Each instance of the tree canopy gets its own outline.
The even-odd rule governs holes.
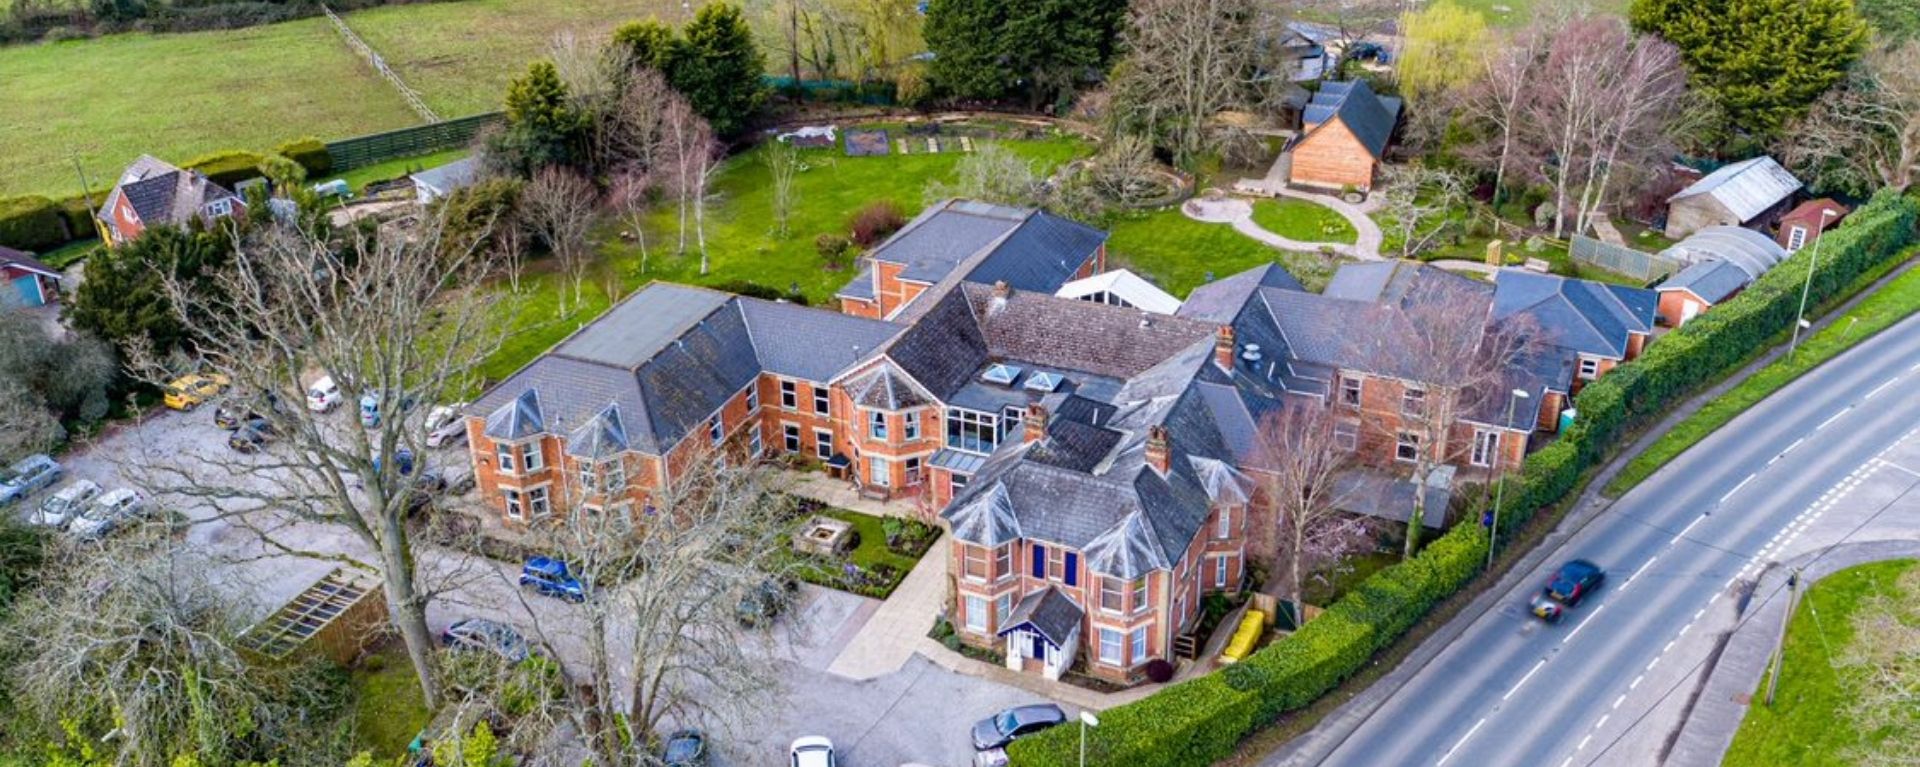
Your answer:
[[[1636,29],[1661,36],[1680,48],[1695,88],[1705,93],[1724,115],[1726,129],[1764,139],[1777,135],[1789,122],[1803,114],[1820,95],[1842,80],[1863,48],[1868,32],[1851,0],[1633,0],[1629,18]]]
[[[1481,54],[1488,42],[1488,29],[1483,15],[1445,0],[1422,10],[1405,14],[1400,21],[1405,40],[1397,70],[1402,94],[1411,102],[1470,82],[1480,71]]]
[[[672,87],[686,97],[696,111],[722,136],[736,135],[745,128],[766,97],[766,89],[762,79],[765,69],[764,57],[755,42],[743,13],[737,5],[714,3],[702,7],[693,20],[685,26],[681,41],[674,46],[666,74]]]
[[[527,72],[510,83],[506,99],[506,131],[495,144],[496,155],[525,174],[536,168],[552,165],[571,165],[578,159],[589,118],[572,104],[566,86],[553,62],[544,60],[531,63]]]
[[[108,341],[124,350],[132,343],[143,343],[154,353],[162,356],[189,347],[189,331],[176,315],[163,284],[163,275],[169,274],[187,284],[209,289],[213,273],[231,261],[232,239],[224,233],[191,231],[172,227],[152,227],[130,243],[97,253],[86,261],[85,275],[65,309],[70,326]]]
[[[1071,93],[1078,84],[1098,78],[1112,60],[1127,9],[1125,0],[933,0],[929,5],[923,35],[934,56],[932,63],[932,79],[949,94],[966,99],[995,99],[1023,93],[1036,107]]]

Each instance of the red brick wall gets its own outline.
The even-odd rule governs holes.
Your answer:
[[[1677,328],[1683,324],[1685,313],[1684,306],[1686,301],[1692,301],[1701,305],[1695,315],[1706,312],[1710,305],[1689,291],[1674,289],[1659,292],[1658,314],[1668,326]]]

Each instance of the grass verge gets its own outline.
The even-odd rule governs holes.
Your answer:
[[[1892,280],[1823,329],[1804,340],[1794,356],[1780,358],[1716,398],[1672,428],[1631,461],[1606,487],[1606,494],[1615,498],[1635,487],[1667,463],[1746,410],[1814,368],[1920,310],[1920,270],[1911,270]]]
[[[390,763],[405,755],[411,741],[428,723],[431,717],[424,705],[418,682],[403,644],[396,639],[362,659],[350,672],[355,730],[355,750],[372,750],[378,763]]]
[[[1866,599],[1876,594],[1889,594],[1901,603],[1920,595],[1901,592],[1896,583],[1919,563],[1914,560],[1897,560],[1863,565],[1839,571],[1815,583],[1806,593],[1790,621],[1779,688],[1773,707],[1764,706],[1765,676],[1722,764],[1726,767],[1756,767],[1780,765],[1807,767],[1837,767],[1860,763],[1856,749],[1870,748],[1890,733],[1861,731],[1847,710],[1864,682],[1857,670],[1831,665],[1857,641],[1852,618]]]

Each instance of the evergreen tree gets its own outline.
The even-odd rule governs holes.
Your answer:
[[[1002,37],[1012,5],[1023,0],[931,0],[922,33],[933,56],[930,68],[931,77],[939,87],[953,96],[965,99],[989,99],[1002,97],[1012,88],[1017,76],[1005,54],[1007,43]]]
[[[933,54],[932,79],[949,93],[962,98],[994,99],[1016,94],[1025,94],[1034,107],[1069,96],[1079,84],[1098,79],[1112,60],[1126,11],[1125,0],[933,0],[929,7],[923,35]]]
[[[617,51],[624,57],[629,67],[646,67],[664,71],[671,59],[679,42],[674,29],[654,18],[643,21],[630,22],[617,27],[612,36],[612,43]]]
[[[87,259],[84,277],[64,311],[68,325],[125,349],[136,338],[144,340],[155,354],[162,356],[189,346],[189,333],[176,316],[162,283],[162,273],[170,272],[196,288],[211,289],[214,272],[231,262],[232,238],[225,232],[212,233],[161,226],[147,229],[141,236],[119,247],[102,251]]]
[[[1724,127],[1762,139],[1773,137],[1791,120],[1803,114],[1820,95],[1840,81],[1861,52],[1868,32],[1850,0],[1634,0],[1629,16],[1636,29],[1664,37],[1681,49],[1695,87],[1709,94],[1729,124]]]
[[[714,3],[702,7],[693,20],[683,29],[683,39],[672,47],[666,74],[671,85],[687,99],[697,113],[707,120],[717,134],[724,136],[735,135],[745,128],[766,97],[766,87],[762,79],[765,69],[764,57],[756,45],[741,8],[727,3]],[[648,49],[657,50],[658,33],[648,32]]]
[[[511,82],[506,99],[506,130],[495,143],[493,148],[504,164],[526,174],[537,168],[553,165],[573,165],[577,160],[589,118],[571,104],[566,87],[553,63],[543,60],[531,64],[527,73]]]

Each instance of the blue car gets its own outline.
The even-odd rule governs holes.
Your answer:
[[[414,455],[410,449],[402,447],[395,450],[396,465],[401,475],[411,475],[415,466]],[[373,468],[376,473],[382,469],[382,456],[374,455],[372,462]]]
[[[565,599],[576,603],[584,601],[584,585],[573,576],[564,562],[552,558],[535,556],[524,562],[518,583],[523,587],[532,587],[540,593]]]

